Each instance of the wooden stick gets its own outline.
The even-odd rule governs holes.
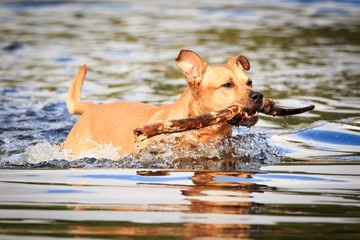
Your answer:
[[[283,116],[299,114],[309,111],[314,109],[315,107],[314,105],[310,105],[306,107],[301,108],[297,108],[287,109],[283,108],[275,107],[275,104],[272,99],[264,99],[263,107],[261,108],[260,112],[264,113],[268,115],[279,116]]]
[[[245,110],[237,106],[231,106],[231,107],[218,111],[208,113],[194,117],[179,119],[160,120],[147,124],[137,127],[134,131],[136,141],[141,141],[153,136],[165,133],[171,133],[203,128],[205,127],[230,120],[236,116],[242,116],[245,114]]]
[[[135,137],[136,141],[142,141],[153,136],[166,133],[171,133],[180,132],[207,127],[216,124],[232,120],[233,119],[239,119],[245,115],[245,110],[237,106],[232,106],[225,109],[217,111],[204,114],[199,116],[179,119],[160,120],[147,124],[140,126],[133,130]],[[272,99],[264,99],[263,105],[259,112],[269,115],[278,116],[282,116],[298,114],[314,109],[315,106],[313,105],[301,108],[288,109],[275,107],[275,104]]]

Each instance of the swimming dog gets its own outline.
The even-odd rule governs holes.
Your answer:
[[[159,106],[136,102],[114,102],[101,105],[87,102],[80,100],[80,93],[87,70],[85,65],[80,69],[73,80],[68,92],[66,104],[70,114],[77,114],[81,115],[68,135],[64,145],[64,149],[71,149],[73,154],[78,154],[82,151],[87,151],[93,148],[98,144],[111,144],[118,149],[120,156],[138,152],[148,144],[162,136],[153,137],[140,143],[138,148],[134,142],[134,136],[133,129],[141,125],[163,119],[172,119],[192,117],[226,108],[235,105],[243,108],[246,112],[246,116],[236,121],[230,121],[183,134],[191,134],[192,138],[200,142],[206,142],[214,138],[218,138],[224,135],[231,135],[233,126],[240,125],[250,127],[256,124],[258,120],[257,113],[263,105],[263,95],[252,88],[252,80],[244,71],[250,69],[249,61],[245,56],[241,55],[233,57],[227,61],[226,65],[220,66],[210,66],[195,52],[188,50],[181,50],[175,61],[177,66],[183,71],[187,84],[187,88],[177,101],[171,104]]]

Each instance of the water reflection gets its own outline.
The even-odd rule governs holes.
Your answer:
[[[205,237],[220,238],[260,238],[265,234],[275,236],[287,233],[291,235],[300,227],[303,234],[311,236],[315,227],[326,236],[342,236],[337,230],[346,227],[349,239],[353,239],[356,235],[355,229],[359,222],[360,205],[355,190],[360,180],[358,174],[346,176],[331,173],[336,166],[330,166],[319,169],[305,166],[291,167],[272,166],[266,169],[271,173],[205,171],[185,172],[181,171],[135,170],[33,170],[1,171],[0,176],[0,186],[4,190],[0,206],[0,234],[47,236],[82,237],[90,236],[97,238],[121,237],[130,236],[155,237],[159,239],[166,239],[170,237],[189,238]],[[358,170],[358,166],[349,166],[343,165],[342,170],[352,168],[355,174]],[[291,170],[304,172],[300,174],[291,173]]]
[[[187,203],[181,206],[172,205],[152,206],[147,206],[107,207],[99,209],[104,209],[120,211],[139,211],[144,212],[157,210],[166,216],[166,212],[178,211],[185,214],[179,215],[178,224],[173,223],[153,224],[118,223],[110,228],[108,223],[104,227],[98,226],[76,226],[69,232],[72,234],[117,235],[156,236],[160,238],[165,238],[170,236],[195,237],[239,238],[250,237],[252,231],[259,228],[248,224],[225,223],[234,221],[225,217],[227,214],[236,215],[246,215],[254,213],[254,208],[258,205],[250,202],[224,201],[205,201],[198,198],[201,197],[228,197],[230,192],[235,195],[240,194],[247,194],[257,190],[257,185],[253,183],[235,183],[216,181],[213,178],[225,176],[247,178],[251,177],[251,173],[245,173],[195,172],[193,176],[189,177],[168,177],[169,171],[140,171],[137,176],[109,176],[109,178],[118,179],[125,179],[138,182],[143,186],[155,183],[162,185],[164,184],[181,189],[181,194]],[[99,208],[80,206],[76,206],[73,210],[94,210]],[[98,178],[102,178],[102,175],[84,175],[80,177]],[[176,184],[177,181],[183,181],[190,179],[192,183],[185,181],[185,189],[181,184]],[[206,192],[216,192],[215,196]],[[217,222],[215,223],[203,223],[205,222]],[[140,178],[144,180],[139,182]]]
[[[315,126],[293,133],[284,134],[272,137],[283,144],[277,149],[281,152],[286,151],[286,155],[296,158],[301,155],[305,158],[310,158],[314,160],[318,160],[322,159],[326,156],[327,161],[332,161],[337,158],[340,161],[359,161],[359,153],[358,149],[360,144],[360,134],[359,136],[360,129],[356,122],[356,118],[349,120],[352,122],[347,121],[335,122],[319,122],[312,124]],[[305,156],[303,151],[301,154],[296,148],[295,145],[300,145],[307,150]]]

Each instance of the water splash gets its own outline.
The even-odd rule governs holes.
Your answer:
[[[258,170],[260,166],[265,165],[279,163],[279,156],[274,148],[268,143],[264,137],[258,134],[250,133],[228,137],[225,136],[220,139],[214,139],[206,143],[196,143],[188,139],[173,138],[163,139],[158,142],[154,142],[149,145],[138,154],[130,155],[128,159],[122,161],[130,167],[149,167],[164,168],[187,169],[225,170],[231,171],[244,170]]]
[[[220,139],[214,139],[206,143],[197,143],[188,138],[182,138],[169,136],[158,141],[155,141],[142,150],[137,154],[133,154],[123,157],[119,157],[115,147],[111,145],[97,145],[97,147],[87,152],[83,152],[78,156],[71,155],[70,150],[61,150],[47,142],[37,144],[34,146],[29,146],[24,153],[19,154],[3,159],[0,163],[0,167],[5,168],[14,168],[18,167],[27,168],[118,168],[146,168],[169,169],[186,169],[219,170],[234,171],[241,170],[254,171],[258,170],[261,166],[274,164],[280,161],[278,153],[267,141],[262,135],[251,133],[243,133],[243,134],[230,137],[223,137]]]

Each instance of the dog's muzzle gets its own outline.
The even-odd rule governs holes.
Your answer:
[[[260,110],[263,105],[263,94],[259,92],[255,91],[251,91],[249,94],[249,98],[251,99],[251,103],[252,107],[250,108],[245,108],[245,115],[241,116],[237,116],[232,119],[228,121],[229,124],[237,126],[245,126],[250,128],[250,127],[255,125],[258,121],[258,117],[257,112],[260,111]]]

